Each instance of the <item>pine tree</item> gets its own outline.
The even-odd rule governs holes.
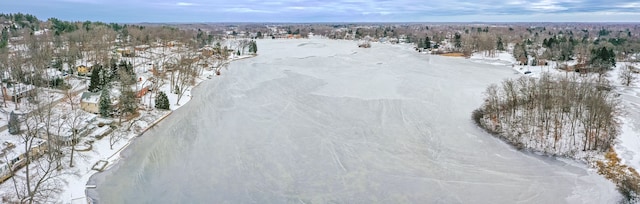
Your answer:
[[[90,84],[88,88],[89,91],[94,93],[99,91],[101,86],[100,87],[101,82],[100,77],[100,66],[94,66],[92,70],[90,80]]]
[[[128,62],[126,66],[127,72],[131,74],[135,74],[134,70],[133,69],[133,64],[132,66],[131,62]]]
[[[249,52],[251,53],[255,53],[253,54],[257,53],[257,46],[256,42],[252,40],[249,45]]]
[[[519,47],[520,49],[519,43],[516,43],[513,49],[512,55],[517,61],[520,56],[520,52]]]
[[[615,66],[616,62],[615,61],[615,54],[612,48],[611,50],[610,50],[605,47],[600,47],[602,48],[591,50],[592,56],[591,60],[590,58],[590,63],[594,68],[604,70],[608,70]]]
[[[164,92],[159,92],[155,102],[155,106],[157,109],[161,109],[168,110],[170,106],[170,104],[168,98]]]
[[[104,87],[111,82],[112,78],[116,75],[115,74],[111,74],[111,72],[109,69],[100,67],[100,72],[99,83],[100,87]]]
[[[121,93],[119,98],[122,109],[123,112],[132,114],[135,113],[136,109],[137,109],[137,105],[135,93],[134,91],[127,87]]]
[[[18,116],[12,111],[10,114],[9,120],[8,123],[8,130],[10,134],[14,135],[19,133],[20,131],[20,124],[18,120]]]
[[[504,45],[502,41],[501,37],[498,37],[497,44],[497,50],[502,51],[504,51],[505,50]]]
[[[425,39],[424,46],[424,48],[429,49],[431,48],[431,41],[430,37],[427,36]]]
[[[2,29],[2,32],[0,38],[0,48],[4,48],[7,47],[8,44],[9,34],[7,30],[9,29]]]
[[[462,46],[461,39],[461,35],[459,33],[455,33],[454,38],[454,44],[455,48],[460,49]]]
[[[100,115],[104,117],[108,117],[110,116],[112,111],[110,95],[108,88],[103,88],[102,91],[102,93],[100,97],[99,105],[99,109]]]
[[[255,54],[257,54],[258,49],[257,46],[257,42],[253,41],[254,53]]]

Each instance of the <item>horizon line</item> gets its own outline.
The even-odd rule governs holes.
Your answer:
[[[630,21],[556,21],[519,21],[510,22],[494,21],[453,21],[449,22],[441,21],[402,21],[388,21],[372,22],[360,21],[362,22],[354,21],[328,21],[306,22],[284,21],[241,21],[233,22],[231,21],[227,22],[219,21],[221,22],[212,21],[208,22],[204,21],[184,22],[146,22],[104,22],[107,23],[132,24],[533,24],[545,23],[550,24],[640,24],[640,21],[636,22]]]

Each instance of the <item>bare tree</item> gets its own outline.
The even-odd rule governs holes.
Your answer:
[[[189,87],[195,83],[195,78],[197,74],[196,66],[197,58],[192,54],[186,56],[182,56],[177,67],[177,73],[172,73],[176,75],[176,82],[175,86],[174,93],[177,94],[177,98],[176,105],[179,105],[179,102],[182,97],[187,89]]]
[[[110,149],[113,149],[114,145],[121,140],[126,137],[129,131],[125,128],[123,127],[127,125],[123,125],[119,127],[117,126],[111,126],[113,133],[112,131],[109,135],[109,141]]]
[[[251,41],[247,39],[241,39],[237,41],[237,45],[239,50],[241,50],[241,54],[244,55],[246,47],[247,49],[251,42]]]
[[[477,47],[478,51],[480,51],[484,52],[484,55],[488,57],[495,57],[496,51],[496,40],[497,42],[495,35],[491,34],[483,33],[482,32],[477,39]]]
[[[230,55],[226,46],[223,47],[222,48],[218,42],[214,48],[214,52],[213,55],[206,59],[207,60],[207,64],[210,64],[211,68],[213,68],[216,74],[216,75],[220,75],[220,70],[224,67],[229,63],[228,59]]]
[[[630,86],[634,84],[635,79],[637,78],[632,67],[628,65],[624,66],[622,66],[619,71],[619,77],[621,81],[622,84],[626,86]]]
[[[51,113],[49,104],[42,102],[30,107],[32,111],[27,114],[24,114],[22,119],[23,131],[19,134],[24,147],[24,168],[18,173],[22,175],[19,179],[15,175],[12,179],[17,198],[22,203],[42,203],[49,202],[53,195],[60,192],[60,182],[59,177],[61,174],[57,169],[60,156],[59,151],[56,147],[53,140],[46,141],[40,138],[49,134],[46,128],[41,128],[52,125],[50,119]]]
[[[89,117],[83,110],[79,109],[80,98],[72,94],[68,91],[66,97],[65,95],[66,101],[70,108],[67,113],[63,118],[64,124],[70,129],[71,133],[71,144],[70,142],[71,149],[70,156],[69,167],[73,167],[74,163],[74,156],[77,143],[79,139],[79,132],[81,132],[82,123],[86,123]]]

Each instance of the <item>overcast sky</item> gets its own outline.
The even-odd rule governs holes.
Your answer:
[[[309,0],[181,0],[177,1],[165,0],[0,0],[0,13],[29,13],[45,20],[51,16],[64,20],[82,21],[87,20],[109,22],[134,23],[139,22],[543,22],[640,22],[640,0],[535,0],[531,1],[521,0],[430,0],[341,0],[337,1]]]

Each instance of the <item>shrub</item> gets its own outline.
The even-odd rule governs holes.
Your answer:
[[[159,92],[155,102],[155,108],[160,109],[168,110],[170,108],[170,104],[168,98],[164,92]]]
[[[472,118],[473,120],[476,124],[477,125],[482,127],[481,122],[482,119],[484,115],[484,113],[483,109],[479,108],[477,109],[475,109],[472,113]]]

